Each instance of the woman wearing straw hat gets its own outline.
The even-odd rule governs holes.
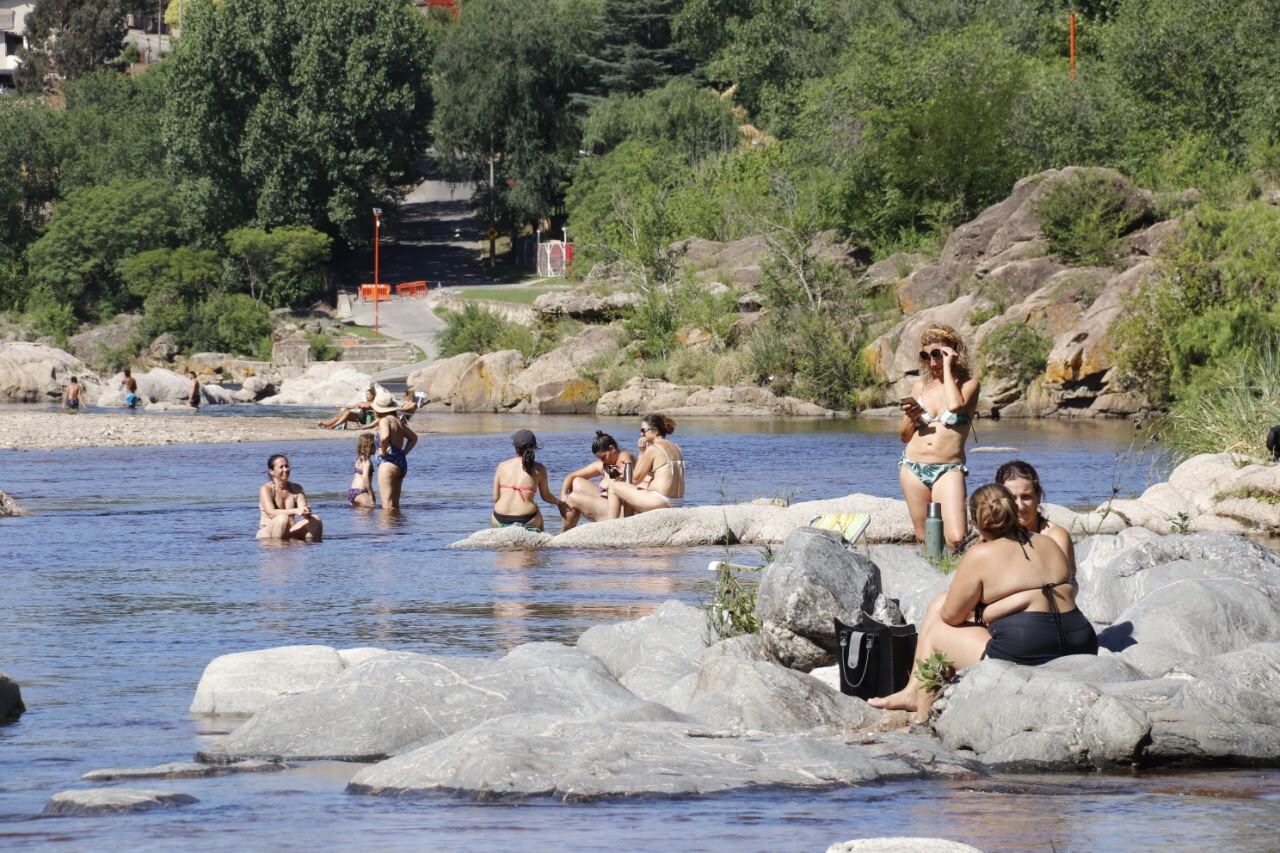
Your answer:
[[[376,417],[379,441],[378,489],[383,510],[398,510],[402,485],[408,468],[407,457],[417,442],[417,434],[396,416],[400,405],[387,390],[381,389],[375,397],[371,405]]]

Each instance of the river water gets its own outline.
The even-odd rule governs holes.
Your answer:
[[[186,712],[204,664],[223,653],[298,643],[380,647],[428,653],[495,655],[528,640],[572,641],[592,624],[638,617],[670,597],[698,605],[711,590],[706,564],[721,549],[506,552],[443,551],[486,522],[492,467],[509,452],[508,433],[526,422],[497,416],[439,419],[412,456],[402,516],[350,510],[343,501],[353,455],[345,441],[80,450],[39,453],[0,452],[1,486],[36,515],[0,522],[0,668],[20,681],[29,712],[0,731],[0,849],[248,849],[329,850],[512,849],[823,850],[834,841],[885,834],[946,836],[988,849],[1271,849],[1280,820],[1280,773],[1259,771],[1129,776],[1008,777],[972,783],[920,782],[814,792],[767,790],[705,798],[567,804],[550,801],[496,804],[449,796],[407,800],[348,795],[343,789],[355,765],[322,762],[272,774],[132,784],[191,792],[199,804],[139,815],[87,818],[40,818],[43,802],[93,769],[187,760],[220,731]],[[862,492],[895,496],[899,444],[888,423],[733,421],[684,422],[676,433],[689,461],[692,503],[779,496],[800,500]],[[982,423],[978,447],[1017,447],[1017,451],[971,453],[972,485],[988,481],[997,464],[1015,455],[1037,464],[1052,501],[1094,505],[1112,493],[1133,494],[1168,472],[1168,461],[1140,445],[1127,425]],[[254,540],[256,494],[269,452],[285,451],[327,528],[324,544],[263,545]],[[543,418],[535,421],[553,479],[590,460],[588,442],[598,427],[630,443],[636,419]],[[758,562],[758,550],[742,546],[734,559]]]

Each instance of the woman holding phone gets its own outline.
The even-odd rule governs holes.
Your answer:
[[[957,331],[948,326],[937,324],[926,327],[920,338],[921,379],[912,386],[911,396],[901,399],[903,413],[898,436],[906,446],[899,464],[899,477],[917,539],[923,542],[929,502],[941,503],[945,540],[953,549],[966,538],[967,532],[965,477],[968,473],[964,448],[969,435],[979,394],[979,381],[970,375],[963,341]]]

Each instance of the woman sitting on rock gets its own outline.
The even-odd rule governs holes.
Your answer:
[[[544,501],[557,507],[562,516],[568,508],[550,492],[546,467],[536,461],[535,451],[539,448],[535,435],[529,430],[521,429],[511,436],[515,456],[500,463],[495,470],[492,495],[494,506],[491,519],[491,526],[521,525],[540,530],[544,529],[544,520],[534,499],[535,494],[540,494]]]
[[[400,406],[388,391],[382,389],[373,400],[371,406],[377,420],[379,454],[377,472],[378,491],[381,499],[381,505],[384,510],[398,510],[403,482],[407,472],[407,457],[417,442],[417,433],[397,417]]]
[[[682,451],[669,437],[675,428],[675,422],[665,415],[651,414],[641,420],[638,446],[640,456],[635,465],[631,483],[615,480],[608,481],[608,518],[620,518],[625,508],[640,513],[667,508],[678,508],[684,505],[685,487],[685,462]]]
[[[1057,544],[1067,558],[1072,584],[1076,582],[1076,562],[1071,536],[1065,528],[1048,520],[1040,511],[1044,493],[1036,471],[1030,464],[1018,459],[1002,464],[996,472],[995,482],[1005,486],[1013,497],[1018,510],[1020,524],[1030,533],[1039,533],[1045,535]]]
[[[1098,644],[1094,628],[1077,608],[1069,565],[1060,547],[1045,535],[1029,532],[1021,525],[1015,499],[1003,485],[991,484],[976,490],[969,503],[976,527],[983,541],[969,548],[957,568],[949,590],[931,603],[920,627],[916,651],[916,663],[941,651],[958,670],[989,658],[1036,666],[1069,654],[1097,654]],[[932,697],[922,692],[915,670],[905,689],[889,696],[870,700],[872,706],[885,709],[916,711]]]
[[[613,437],[598,430],[591,446],[595,461],[569,474],[562,484],[560,498],[568,507],[565,514],[564,530],[573,529],[584,514],[590,521],[596,521],[609,517],[608,490],[607,481],[624,479],[624,465],[635,463],[635,456],[628,451],[621,450]],[[594,479],[600,479],[599,484],[593,483]]]
[[[269,480],[259,490],[260,525],[255,538],[261,539],[321,541],[323,525],[320,519],[312,514],[303,489],[300,485],[290,481],[290,468],[288,458],[280,453],[270,456],[268,463]]]
[[[326,429],[334,429],[347,424],[352,424],[362,429],[372,427],[375,422],[375,417],[372,407],[372,403],[376,395],[376,390],[372,385],[365,393],[364,401],[351,404],[343,408],[330,420],[317,422],[318,427]]]
[[[910,397],[902,399],[903,416],[898,434],[906,447],[899,463],[900,482],[918,540],[923,541],[929,502],[941,503],[945,539],[950,547],[955,548],[966,537],[965,494],[966,457],[964,452],[979,394],[979,382],[969,374],[963,341],[953,328],[942,325],[932,325],[925,329],[919,343],[922,379],[913,385]]]

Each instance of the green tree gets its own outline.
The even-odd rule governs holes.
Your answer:
[[[262,355],[270,349],[271,322],[267,309],[245,294],[218,292],[196,306],[192,327],[192,348],[196,350],[227,352],[245,355]]]
[[[683,4],[683,0],[604,0],[600,13],[598,47],[588,64],[588,72],[594,75],[597,93],[605,96],[618,93],[637,94],[662,85],[670,78],[690,72],[693,68],[693,60],[672,35],[672,20]]]
[[[256,304],[266,303],[273,307],[282,307],[301,303],[318,294],[323,285],[322,264],[329,258],[332,242],[329,236],[307,226],[286,226],[270,230],[244,228],[231,231],[224,237],[229,254],[244,265],[250,295]]]
[[[150,338],[166,332],[173,334],[180,346],[187,347],[194,343],[193,321],[197,304],[213,292],[221,277],[221,264],[217,254],[211,251],[188,246],[173,249],[155,249],[139,253],[120,263],[120,277],[133,295],[143,301],[144,331]]]
[[[56,205],[46,233],[28,248],[26,255],[31,277],[46,286],[52,298],[73,306],[84,317],[101,307],[100,313],[109,314],[124,306],[129,296],[119,280],[118,265],[129,257],[147,249],[176,245],[179,237],[179,207],[167,182],[118,178],[106,184],[73,191]]]
[[[184,32],[172,58],[164,122],[169,158],[193,235],[215,235],[250,223],[262,227],[305,223],[350,246],[369,232],[371,207],[392,202],[413,178],[431,113],[430,70],[432,51],[431,30],[425,19],[403,0],[244,0],[216,5],[206,0],[194,0],[184,14]]]
[[[167,85],[167,62],[151,68],[145,75],[131,76],[112,71],[101,71],[87,75],[63,85],[64,109],[58,113],[58,121],[49,138],[59,162],[59,182],[62,191],[105,183],[117,177],[130,176],[164,177],[163,163],[165,151],[161,123]]]
[[[583,147],[592,153],[602,154],[627,140],[670,143],[690,161],[732,149],[738,137],[737,121],[728,102],[709,89],[697,85],[689,78],[675,78],[661,87],[638,96],[616,95],[602,101],[592,108],[587,118],[583,134]]]
[[[30,90],[51,88],[61,81],[75,78],[101,68],[118,57],[122,51],[125,32],[125,10],[122,0],[39,0],[25,22],[27,40],[30,46],[20,51],[19,85]]]
[[[584,78],[582,51],[583,29],[564,8],[550,4],[503,0],[473,0],[457,24],[448,29],[435,63],[436,110],[432,125],[437,150],[454,154],[443,164],[450,174],[462,179],[482,178],[476,201],[494,222],[505,227],[536,221],[557,208],[577,150],[581,126],[570,108],[571,94],[581,90]],[[492,165],[493,183],[487,180]]]
[[[58,185],[58,157],[49,141],[58,116],[41,100],[23,97],[0,99],[0,263],[20,257],[26,246],[36,238],[44,225],[49,205],[56,198]]]

